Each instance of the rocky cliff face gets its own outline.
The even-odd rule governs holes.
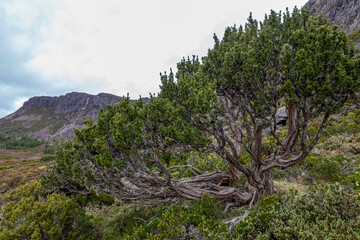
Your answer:
[[[303,6],[310,10],[310,14],[315,15],[322,14],[330,19],[330,21],[340,26],[343,26],[343,30],[348,33],[350,40],[358,51],[356,55],[359,56],[360,54],[360,1],[356,0],[310,0]]]
[[[311,14],[317,14],[321,13],[325,16],[329,17],[330,21],[340,26],[343,25],[344,29],[347,33],[351,34],[360,29],[360,1],[354,0],[311,0],[306,3],[304,7],[309,8]]]
[[[54,108],[54,114],[65,114],[77,111],[96,109],[98,109],[101,107],[105,108],[107,104],[108,105],[112,105],[116,103],[120,100],[120,97],[114,95],[102,93],[98,95],[92,95],[84,93],[78,93],[74,92],[58,97],[33,97],[23,104],[23,107],[20,109],[28,109],[28,110],[40,108]]]
[[[0,120],[0,131],[3,135],[15,137],[26,135],[33,137],[45,139],[54,138],[61,138],[74,136],[74,128],[83,128],[83,119],[87,119],[91,117],[96,121],[98,112],[101,107],[105,109],[107,105],[112,105],[118,102],[121,98],[118,96],[103,93],[96,95],[92,95],[84,93],[78,93],[74,92],[58,97],[34,97],[25,102],[22,107],[12,114],[11,114]]]

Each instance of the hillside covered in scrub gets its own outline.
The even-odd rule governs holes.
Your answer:
[[[338,26],[338,13],[332,18],[332,7],[318,4],[323,1],[309,1],[305,8],[279,13],[272,11],[260,22],[250,15],[245,26],[227,28],[221,40],[214,34],[214,45],[201,60],[196,56],[181,59],[177,66],[177,71],[161,74],[160,93],[147,101],[124,98],[115,104],[99,110],[95,121],[91,118],[84,120],[82,129],[75,129],[75,137],[56,143],[56,153],[51,162],[41,165],[41,169],[46,169],[39,179],[24,179],[3,197],[0,215],[0,239],[360,239],[360,115],[359,102],[360,80],[360,59],[354,46],[357,30],[348,33]],[[358,10],[356,5],[348,1],[326,1],[347,13]],[[4,146],[20,146],[3,135]],[[317,14],[321,11],[331,19]]]

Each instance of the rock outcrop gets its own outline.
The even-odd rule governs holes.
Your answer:
[[[7,118],[19,115],[20,114],[25,111],[42,108],[43,109],[53,109],[54,114],[66,114],[74,112],[83,112],[85,109],[87,113],[88,112],[98,111],[101,107],[106,108],[107,105],[112,105],[120,101],[120,97],[118,96],[109,94],[101,93],[97,95],[93,95],[82,93],[73,92],[71,93],[67,93],[66,95],[57,97],[50,97],[44,96],[38,97],[34,97],[25,102],[21,108],[13,114],[5,118]]]
[[[288,118],[288,114],[286,108],[282,108],[278,110],[278,111],[275,115],[276,130],[280,130],[286,126]],[[274,124],[271,124],[271,126],[263,130],[263,134],[267,135],[271,135],[271,128],[272,126],[273,128]]]
[[[354,0],[311,0],[306,3],[304,7],[309,8],[311,14],[317,14],[321,13],[329,18],[331,22],[333,22],[338,25],[343,27],[344,31],[350,34],[360,29],[360,1]]]

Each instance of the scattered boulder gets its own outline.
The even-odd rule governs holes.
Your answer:
[[[277,130],[281,130],[282,128],[286,126],[288,118],[288,114],[287,113],[286,108],[282,108],[275,114],[275,118],[276,128]],[[269,128],[264,129],[263,133],[266,135],[271,135],[271,127],[267,127]],[[273,126],[273,123],[270,125]]]

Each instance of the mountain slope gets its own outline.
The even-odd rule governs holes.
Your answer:
[[[360,49],[360,1],[354,0],[310,0],[303,6],[310,9],[310,14],[317,15],[321,13],[330,19],[330,21],[340,26],[343,26],[344,31],[348,33],[350,39],[354,44],[357,49]]]
[[[305,5],[305,7],[310,9],[310,14],[317,14],[321,13],[325,16],[329,17],[330,21],[340,26],[343,25],[344,31],[350,34],[356,31],[360,28],[360,1],[352,0],[309,0]]]
[[[87,119],[91,116],[95,121],[100,108],[106,108],[107,105],[112,105],[118,102],[121,98],[118,96],[103,93],[96,95],[92,95],[84,93],[71,92],[63,96],[55,97],[34,97],[25,102],[22,107],[12,114],[0,119],[0,131],[3,135],[13,137],[19,137],[25,135],[37,138],[47,139],[50,138],[60,138],[74,136],[73,128],[81,128],[83,125],[83,118]]]

